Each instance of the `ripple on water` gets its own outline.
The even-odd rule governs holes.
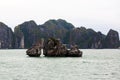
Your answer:
[[[50,57],[46,57],[42,56],[37,58],[32,58],[25,55],[26,54],[25,51],[27,50],[0,50],[0,80],[120,80],[120,50],[116,50],[116,48],[114,51],[109,49],[110,50],[103,49],[105,50],[84,50],[84,49],[82,50],[84,54],[82,58],[70,58],[72,57],[62,58],[58,57],[56,58]]]

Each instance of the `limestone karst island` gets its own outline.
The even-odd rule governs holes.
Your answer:
[[[112,29],[110,29],[107,35],[104,35],[101,31],[97,32],[92,29],[86,29],[86,28],[82,26],[83,27],[76,27],[70,23],[62,19],[55,20],[53,19],[47,21],[43,24],[41,25],[37,25],[34,20],[23,22],[25,23],[20,24],[16,26],[15,27],[13,32],[11,29],[11,28],[2,22],[0,22],[0,49],[28,49],[27,53],[29,54],[31,50],[31,48],[36,47],[32,45],[40,45],[38,44],[40,43],[36,44],[39,40],[43,39],[45,40],[43,50],[43,54],[46,56],[71,56],[71,53],[77,50],[78,56],[82,56],[81,55],[82,52],[77,49],[98,49],[111,48],[109,49],[115,48],[113,49],[118,48],[120,47],[120,43],[119,36],[118,32]],[[52,54],[52,53],[56,53],[57,54]],[[39,51],[38,49],[37,53]],[[70,50],[67,49],[69,48]],[[52,47],[52,51],[51,49]],[[52,39],[53,38],[55,39]]]

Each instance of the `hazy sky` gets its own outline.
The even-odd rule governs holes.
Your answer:
[[[77,27],[84,26],[88,28],[92,28],[97,31],[102,31],[103,33],[107,33],[110,28],[114,29],[120,32],[120,0],[0,0],[0,21],[5,23],[5,24],[9,25],[9,27],[13,28],[17,25],[22,23],[25,21],[34,20],[38,23],[36,24],[42,24],[46,21],[50,19],[60,19],[58,18],[64,19]]]

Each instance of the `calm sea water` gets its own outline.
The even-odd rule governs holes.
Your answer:
[[[81,58],[75,58],[69,57],[65,58],[65,57],[60,58],[46,57],[42,56],[37,58],[29,57],[27,56],[25,52],[27,50],[23,49],[25,50],[0,50],[0,80],[120,80],[120,50],[116,49],[102,49],[104,50],[97,49],[99,50],[91,49],[82,49],[83,53],[83,57]]]

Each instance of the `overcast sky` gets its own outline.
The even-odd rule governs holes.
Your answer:
[[[120,32],[120,0],[0,0],[0,22],[4,22],[5,24],[9,25],[9,27],[13,28],[17,25],[22,23],[25,21],[34,20],[38,23],[36,24],[42,24],[46,21],[50,19],[60,19],[58,18],[64,19],[77,27],[84,26],[87,28],[92,28],[97,31],[100,31],[106,34],[110,28],[114,29]]]

